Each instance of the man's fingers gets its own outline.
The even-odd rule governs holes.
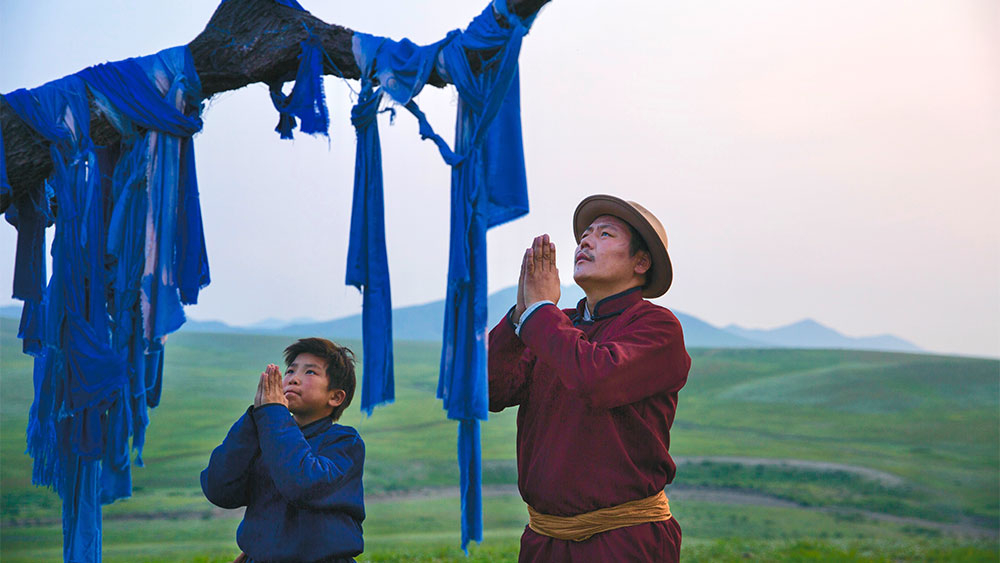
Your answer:
[[[527,248],[525,255],[525,278],[529,277],[534,273],[536,265],[535,261],[534,250],[533,248]]]
[[[524,306],[524,286],[527,256],[527,252],[522,257],[522,261],[520,267],[520,271],[517,292],[517,304],[520,308]]]
[[[540,247],[540,257],[541,255],[540,265],[543,271],[548,272],[556,270],[555,261],[555,246],[547,233],[541,236]]]

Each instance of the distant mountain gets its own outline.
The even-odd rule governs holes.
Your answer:
[[[769,330],[746,329],[735,325],[719,328],[688,314],[673,310],[683,327],[686,345],[690,347],[735,348],[831,348],[864,349],[914,352],[922,350],[911,343],[891,335],[860,338],[851,338],[811,320]],[[440,341],[443,333],[444,299],[425,304],[393,309],[393,338],[401,340]],[[290,325],[282,328],[269,329],[259,328],[253,331],[294,336],[317,334],[332,338],[361,339],[361,314],[330,321]],[[516,287],[512,286],[488,295],[488,330],[496,325],[516,301]],[[562,286],[559,306],[563,308],[573,307],[584,295],[579,286]]]
[[[723,330],[738,336],[761,343],[768,347],[795,348],[817,348],[862,349],[913,352],[922,351],[919,347],[907,341],[891,335],[884,335],[856,338],[846,336],[811,319],[806,319],[795,323],[772,329],[748,329],[735,325],[726,326]]]
[[[673,310],[683,327],[686,345],[690,347],[725,348],[821,348],[881,350],[907,352],[918,352],[923,350],[912,343],[892,335],[883,335],[856,338],[846,336],[811,319],[772,329],[749,329],[734,325],[719,328],[688,314]],[[266,319],[250,326],[232,326],[220,321],[188,320],[180,330],[186,332],[275,334],[300,337],[310,335],[319,335],[335,339],[361,339],[363,318],[358,314],[328,321]],[[442,340],[445,300],[441,300],[423,304],[393,309],[393,337],[398,340],[437,341]],[[488,295],[488,330],[496,325],[516,301],[516,287],[512,286]],[[573,307],[584,295],[579,286],[562,286],[559,306],[563,308]],[[20,318],[21,305],[0,305],[0,317]]]
[[[393,338],[401,340],[440,341],[443,335],[444,299],[425,304],[393,309]],[[674,311],[684,330],[686,346],[695,347],[739,347],[748,348],[768,346],[764,343],[722,330],[690,315]],[[362,330],[361,314],[330,321],[291,325],[275,329],[258,328],[253,331],[294,336],[315,334],[337,339],[360,339]],[[488,329],[494,327],[516,302],[516,286],[511,286],[489,295],[487,300],[488,316]],[[562,286],[559,307],[572,308],[585,295],[578,286]],[[195,326],[186,325],[182,330],[196,330]]]
[[[7,318],[12,318],[19,319],[21,315],[22,309],[22,305],[18,304],[14,304],[12,305],[6,305],[0,306],[0,317]]]
[[[720,329],[708,323],[690,315],[674,310],[673,312],[680,322],[683,330],[685,345],[689,347],[747,348],[761,348],[766,346],[758,341]]]
[[[307,324],[319,322],[315,319],[306,317],[297,317],[290,320],[273,318],[272,317],[244,326],[248,329],[278,329],[297,324]]]
[[[203,321],[188,319],[180,330],[187,332],[210,333],[247,333],[254,332],[254,330],[246,327],[235,327],[227,324],[221,321],[207,320],[209,321]]]

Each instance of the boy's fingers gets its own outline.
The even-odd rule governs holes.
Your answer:
[[[256,407],[260,406],[262,403],[264,392],[264,387],[266,379],[266,373],[262,372],[257,388],[255,396],[254,405]]]

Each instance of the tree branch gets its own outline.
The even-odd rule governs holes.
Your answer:
[[[235,90],[253,83],[268,83],[283,80],[296,72],[302,42],[311,31],[318,36],[334,64],[324,61],[324,73],[357,80],[360,74],[352,50],[353,31],[340,25],[326,23],[308,13],[283,6],[271,0],[228,0],[220,5],[202,32],[188,45],[202,84],[202,93],[206,99],[220,92]],[[0,201],[0,213],[13,201],[17,201],[51,174],[52,166],[48,142],[16,116],[7,103],[0,98],[0,124],[5,145],[8,175],[13,191],[12,199]],[[119,142],[120,135],[91,100],[91,137],[97,145],[109,145]],[[526,17],[536,13],[548,0],[508,0],[509,9],[520,17]],[[441,88],[446,82],[435,74],[428,83]],[[469,59],[475,71],[481,57],[475,56]]]

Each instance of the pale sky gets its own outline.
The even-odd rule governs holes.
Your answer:
[[[992,0],[707,1],[554,1],[541,13],[521,52],[522,121],[532,210],[529,216],[490,231],[489,280],[491,291],[515,284],[521,254],[535,234],[552,234],[564,283],[572,283],[572,213],[579,200],[592,193],[610,193],[639,201],[659,216],[669,236],[676,281],[659,303],[716,324],[768,329],[809,317],[853,337],[892,333],[934,352],[1000,356],[1000,46],[1000,4]],[[349,122],[350,91],[340,79],[327,78],[326,90],[332,121],[331,140],[297,135],[295,142],[279,141],[266,86],[256,85],[211,99],[204,114],[205,128],[195,139],[202,205],[213,281],[189,316],[245,325],[268,317],[330,319],[361,311],[357,291],[343,285],[349,225],[355,141]],[[41,84],[93,64],[151,53],[188,42],[202,30],[217,3],[212,0],[171,2],[4,0],[0,4],[0,92]],[[444,297],[448,250],[449,174],[432,143],[419,141],[414,120],[402,111],[393,126],[381,121],[388,248],[394,305],[422,303]],[[362,31],[428,43],[467,23],[486,3],[464,0],[300,1],[318,17]],[[418,100],[439,132],[451,139],[455,112],[455,90],[427,88]],[[16,231],[0,225],[0,287],[11,287]]]

